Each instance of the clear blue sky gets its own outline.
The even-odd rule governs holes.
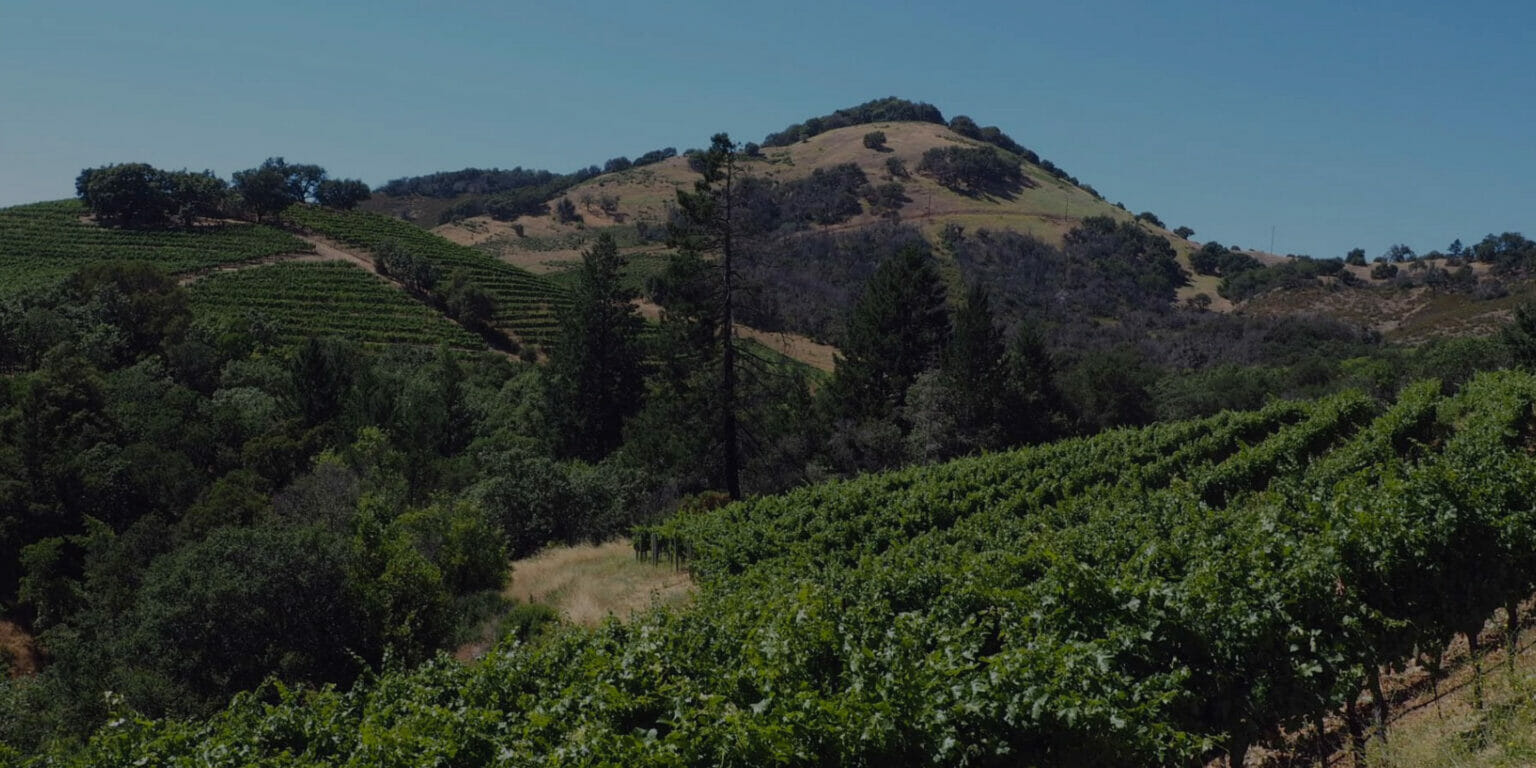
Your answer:
[[[561,171],[665,146],[702,146],[716,130],[751,141],[794,121],[881,96],[898,95],[995,125],[1133,211],[1147,210],[1224,243],[1267,248],[1273,226],[1277,250],[1333,257],[1358,244],[1374,256],[1399,241],[1423,251],[1509,229],[1536,236],[1536,5],[1528,2],[1243,2],[1204,0],[1027,3],[651,2],[518,3],[514,2],[137,2],[5,0],[0,6],[0,205],[70,196],[74,175],[83,167],[127,160],[229,173],[276,154],[371,182],[464,166],[538,167]]]

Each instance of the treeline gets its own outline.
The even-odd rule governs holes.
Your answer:
[[[624,156],[609,159],[603,166],[592,165],[567,174],[517,167],[510,170],[471,168],[392,180],[379,189],[379,193],[393,197],[418,196],[438,198],[470,196],[439,214],[439,224],[487,214],[499,220],[511,220],[523,215],[535,216],[549,213],[548,201],[585,181],[605,173],[619,172],[661,162],[679,154],[675,148],[668,147],[647,152],[632,160]]]
[[[291,164],[279,157],[267,159],[260,167],[234,172],[231,184],[212,172],[167,171],[140,163],[116,164],[82,170],[75,182],[77,196],[86,203],[100,224],[127,227],[158,227],[175,225],[191,229],[200,217],[253,217],[259,221],[296,203],[311,202],[339,209],[351,209],[371,196],[367,185],[356,179],[332,179],[321,165]]]

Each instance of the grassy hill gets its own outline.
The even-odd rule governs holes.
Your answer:
[[[850,126],[825,132],[787,147],[763,149],[761,159],[749,159],[741,165],[746,173],[775,181],[801,180],[816,171],[847,163],[856,164],[873,183],[888,180],[887,160],[894,158],[904,163],[911,175],[901,180],[910,201],[900,210],[900,221],[914,223],[932,238],[949,222],[971,229],[1010,229],[1055,242],[1080,219],[1099,214],[1130,221],[1132,215],[1025,160],[1024,172],[1034,184],[1011,196],[968,197],[915,172],[924,152],[942,146],[987,146],[982,142],[963,137],[941,124],[909,122]],[[689,169],[686,156],[639,168],[599,176],[576,186],[563,195],[579,203],[586,197],[616,196],[619,204],[611,215],[597,206],[577,205],[583,223],[561,223],[549,216],[525,216],[506,223],[481,217],[439,226],[434,230],[458,242],[479,245],[515,263],[557,262],[572,259],[584,243],[603,230],[632,238],[636,224],[663,227],[678,189],[689,189],[699,175]],[[829,228],[846,230],[871,225],[883,220],[866,208],[864,213]],[[888,151],[868,150],[861,141],[865,133],[876,130],[886,133]],[[524,236],[514,234],[511,224],[522,224]]]
[[[266,696],[242,695],[210,720],[119,720],[96,736],[80,765],[197,759],[239,748],[245,761],[285,760],[288,764],[490,762],[498,755],[530,762],[653,765],[755,764],[1174,765],[1241,757],[1259,742],[1302,760],[1315,749],[1307,730],[1321,718],[1334,721],[1382,665],[1438,651],[1536,589],[1522,542],[1536,534],[1536,462],[1530,455],[1536,377],[1503,372],[1482,377],[1451,398],[1426,381],[1385,405],[1357,393],[1139,429],[818,486],[680,517],[635,540],[639,556],[671,551],[685,557],[700,588],[693,603],[591,628],[569,627],[522,642],[509,640],[469,667],[445,659],[414,670],[391,671],[350,691],[272,688]]]

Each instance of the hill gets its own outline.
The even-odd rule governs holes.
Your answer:
[[[642,532],[636,553],[671,552],[685,557],[700,587],[694,602],[591,629],[569,627],[522,641],[510,640],[467,668],[447,659],[381,676],[347,691],[279,688],[238,696],[225,712],[206,720],[122,718],[96,734],[78,764],[189,760],[239,749],[247,762],[414,764],[437,758],[479,764],[501,755],[536,762],[609,762],[617,764],[1168,765],[1242,758],[1261,743],[1299,757],[1314,750],[1305,729],[1338,716],[1363,740],[1371,730],[1356,698],[1376,689],[1381,669],[1445,649],[1459,633],[1477,640],[1486,622],[1536,591],[1525,542],[1536,536],[1536,463],[1530,453],[1536,378],[1519,372],[1481,376],[1456,396],[1443,397],[1436,381],[1410,387],[1388,405],[1353,392],[1310,403],[1278,402],[1260,411],[1157,426],[827,484],[688,515]]]

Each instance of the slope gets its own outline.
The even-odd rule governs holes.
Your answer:
[[[79,201],[67,200],[19,206],[0,210],[0,299],[54,283],[88,262],[113,259],[138,259],[153,262],[172,274],[188,274],[213,268],[314,251],[308,243],[273,227],[231,222],[209,222],[190,231],[169,229],[137,230],[100,227],[89,219],[87,210]]]
[[[681,517],[640,533],[636,551],[672,550],[689,561],[700,591],[691,605],[499,647],[468,669],[448,660],[385,674],[350,691],[274,689],[237,698],[226,712],[206,721],[120,719],[97,735],[79,764],[196,761],[238,750],[242,760],[314,764],[600,764],[651,765],[1167,765],[1243,757],[1253,743],[1289,744],[1277,735],[1329,717],[1391,664],[1444,647],[1536,589],[1527,542],[1536,536],[1536,460],[1530,455],[1536,376],[1502,371],[1483,376],[1448,398],[1434,381],[1409,387],[1390,405],[1353,393],[1099,436],[818,486]]]

